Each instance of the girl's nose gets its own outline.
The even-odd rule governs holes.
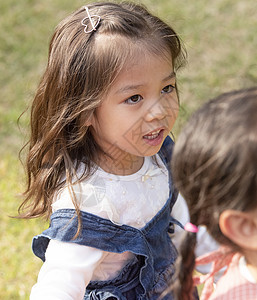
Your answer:
[[[160,120],[161,120],[166,117],[169,109],[168,107],[165,107],[165,103],[161,103],[164,102],[159,100],[150,107],[148,109],[145,115],[145,119],[148,123],[149,122],[155,119]]]

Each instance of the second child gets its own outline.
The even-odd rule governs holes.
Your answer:
[[[206,283],[201,295],[201,300],[257,300],[257,294],[257,87],[249,89],[236,91],[224,94],[208,102],[193,115],[180,134],[175,145],[172,162],[174,181],[187,202],[189,210],[191,223],[186,226],[186,234],[180,248],[180,255],[177,261],[177,274],[173,287],[176,299],[191,300],[194,284]],[[205,226],[212,237],[221,245],[220,249],[195,259],[196,234],[200,225]],[[210,273],[193,279],[192,275],[195,265],[211,263],[213,263]],[[213,283],[215,274],[222,268],[226,268],[225,274],[219,280],[215,289]]]

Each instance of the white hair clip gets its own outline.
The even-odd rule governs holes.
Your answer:
[[[81,22],[82,25],[85,26],[84,31],[86,33],[91,33],[92,31],[96,31],[97,27],[99,24],[101,19],[100,16],[96,15],[92,15],[92,17],[90,14],[87,6],[84,7],[87,13],[87,17],[84,18]],[[87,20],[89,20],[89,24],[85,24],[86,19]]]

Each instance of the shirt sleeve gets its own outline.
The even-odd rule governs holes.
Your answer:
[[[171,216],[177,220],[183,225],[190,221],[188,220],[190,219],[189,214],[188,207],[185,200],[181,195],[182,194],[178,194],[178,197],[173,207],[171,212]],[[172,236],[172,240],[175,246],[176,246],[178,250],[181,243],[182,242],[184,229],[183,229],[178,225],[174,224],[174,233]]]
[[[104,252],[100,250],[86,246],[80,245],[73,243],[69,243],[51,240],[46,251],[46,259],[39,273],[37,283],[33,286],[31,291],[30,300],[76,300],[83,299],[85,294],[85,290],[92,277],[94,271],[103,258]]]

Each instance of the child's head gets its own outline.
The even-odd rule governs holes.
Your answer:
[[[27,165],[27,171],[29,178],[28,199],[37,194],[37,200],[44,198],[43,211],[50,210],[46,200],[50,198],[66,172],[66,177],[69,182],[73,173],[73,167],[77,168],[80,162],[84,162],[86,175],[90,170],[91,162],[95,162],[97,157],[101,150],[88,125],[97,108],[101,105],[120,72],[125,69],[128,65],[137,63],[135,58],[137,53],[170,59],[174,72],[185,62],[185,55],[180,40],[174,30],[158,18],[149,13],[143,6],[125,2],[120,3],[99,3],[87,5],[88,10],[94,21],[96,16],[100,16],[100,23],[90,33],[86,33],[85,25],[90,26],[90,21],[84,6],[63,20],[57,27],[50,43],[48,64],[32,104],[30,150]]]
[[[257,87],[249,89],[236,91],[224,94],[204,104],[190,119],[180,134],[176,143],[173,154],[172,167],[175,184],[186,200],[189,208],[191,222],[196,225],[205,225],[208,231],[220,244],[228,246],[233,250],[244,252],[245,248],[257,247],[250,242],[253,236],[252,225],[255,221],[257,231],[257,98]],[[188,272],[187,267],[192,271],[193,259],[186,260],[194,250],[190,245],[195,245],[195,235],[186,231],[185,243],[181,251],[184,264],[184,273]]]
[[[55,139],[59,137],[56,147],[61,149],[66,148],[72,159],[79,159],[88,148],[90,156],[94,154],[97,147],[87,125],[87,121],[92,115],[95,109],[100,105],[119,72],[127,62],[132,61],[136,51],[149,52],[160,56],[171,55],[174,68],[179,67],[183,59],[180,42],[175,32],[161,20],[147,12],[145,8],[134,4],[124,3],[120,4],[106,3],[97,3],[88,6],[89,14],[100,16],[101,20],[96,30],[86,34],[81,22],[87,15],[84,7],[71,14],[58,25],[51,41],[49,55],[49,62],[33,105],[32,133],[37,135],[41,132],[46,132],[49,140],[44,144],[49,147],[41,151],[50,151]],[[46,141],[47,137],[42,135],[42,140]]]

